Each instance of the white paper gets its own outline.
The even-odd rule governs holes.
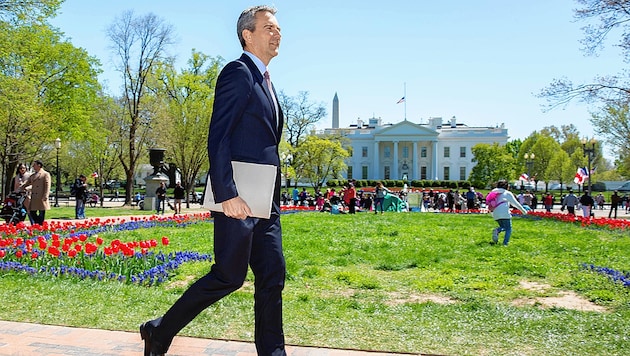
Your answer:
[[[276,166],[235,161],[232,161],[233,177],[238,194],[249,206],[253,217],[264,218],[268,219],[271,214],[271,209],[275,187],[277,168]],[[210,178],[208,177],[205,190],[203,207],[207,208],[212,211],[223,212],[222,203],[215,203]]]

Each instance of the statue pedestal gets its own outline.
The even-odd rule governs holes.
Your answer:
[[[144,202],[143,210],[156,210],[156,201],[157,203],[156,191],[162,182],[166,183],[170,180],[166,175],[161,173],[150,175],[144,178],[146,186],[146,190]]]

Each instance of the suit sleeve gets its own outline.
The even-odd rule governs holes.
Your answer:
[[[233,180],[231,143],[232,133],[243,115],[254,85],[252,76],[246,65],[241,62],[233,61],[228,64],[221,72],[217,81],[215,92],[215,97],[208,138],[208,151],[210,163],[210,179],[214,194],[215,202],[219,203],[238,196],[235,184]]]

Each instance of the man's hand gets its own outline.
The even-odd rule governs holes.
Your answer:
[[[245,201],[240,197],[238,196],[221,203],[222,205],[223,211],[225,215],[232,218],[239,219],[243,220],[252,215],[252,213],[249,207]]]

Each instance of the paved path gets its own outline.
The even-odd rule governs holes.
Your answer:
[[[0,355],[23,356],[137,356],[143,354],[143,343],[138,332],[129,332],[67,327],[4,321],[0,321]],[[203,339],[177,336],[174,340],[167,356],[194,356],[203,355],[226,356],[256,356],[256,351],[253,343],[234,341]],[[401,354],[351,350],[329,349],[315,347],[287,346],[287,355],[292,356],[384,356]],[[404,354],[408,355],[423,355],[421,354]]]

